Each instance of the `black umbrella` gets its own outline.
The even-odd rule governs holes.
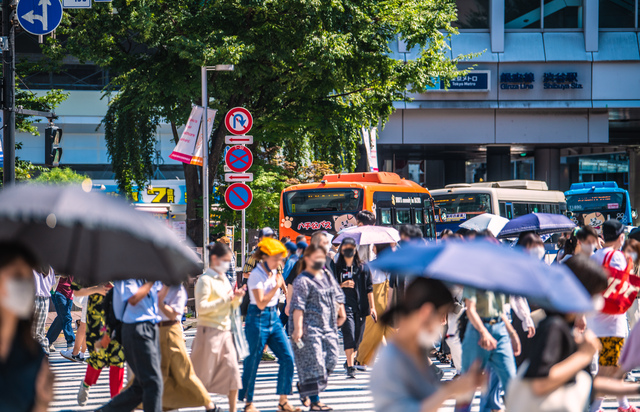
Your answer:
[[[62,186],[20,185],[0,191],[0,241],[15,241],[29,247],[43,263],[50,264],[57,272],[72,275],[85,284],[96,284],[108,281],[136,278],[140,278],[174,284],[185,280],[188,275],[195,275],[202,272],[202,266],[196,254],[167,227],[150,216],[135,210],[124,201],[99,193],[87,193],[78,187]]]

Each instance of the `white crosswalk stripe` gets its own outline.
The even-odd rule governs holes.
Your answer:
[[[99,379],[97,384],[91,388],[87,404],[83,407],[79,407],[77,403],[77,394],[79,386],[85,374],[86,364],[77,363],[69,361],[60,356],[59,350],[65,348],[61,346],[51,354],[50,361],[51,368],[56,377],[54,388],[54,400],[50,407],[50,411],[77,411],[94,410],[109,401],[108,370],[104,370]],[[341,365],[346,361],[343,353],[337,369],[330,379],[329,387],[321,395],[321,400],[332,407],[337,411],[348,411],[361,412],[374,410],[372,398],[368,388],[368,384],[370,372],[358,372],[357,379],[347,379]],[[255,406],[263,412],[276,412],[278,398],[275,394],[278,368],[277,362],[262,362],[259,369],[254,398]],[[227,400],[224,396],[214,395],[213,399],[224,411],[228,411]],[[607,399],[603,408],[608,412],[617,410],[617,402],[613,399]],[[444,380],[450,380],[455,372],[447,365],[437,365],[445,370]],[[189,349],[195,334],[195,329],[191,329],[185,333]],[[440,412],[453,412],[454,401],[447,401]],[[479,394],[475,395],[473,411],[479,411]],[[297,393],[290,397],[292,404],[300,406]],[[640,408],[640,397],[629,399],[633,405]],[[184,408],[179,411],[202,411],[204,408]],[[640,371],[635,371],[633,376],[640,381]],[[239,402],[239,408],[244,405]]]

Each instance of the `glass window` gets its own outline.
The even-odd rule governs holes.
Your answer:
[[[478,193],[476,194],[468,194],[438,195],[434,197],[435,204],[440,207],[441,213],[445,213],[448,215],[461,213],[472,214],[492,213],[491,207],[490,196],[489,194]]]
[[[506,209],[506,204],[503,202],[499,202],[500,214],[500,216],[505,217],[507,216]]]
[[[396,212],[396,223],[400,225],[411,224],[411,211],[408,209],[397,209]]]
[[[555,0],[544,0],[544,28],[582,28],[582,0],[567,0],[563,1]]]
[[[623,193],[593,193],[595,194],[572,195],[566,196],[568,210],[574,212],[592,211],[609,212],[619,210],[624,211],[625,206],[625,197]]]
[[[389,209],[380,209],[380,224],[383,225],[391,225],[391,210]]]
[[[541,12],[541,4],[540,0],[505,0],[505,29],[523,29],[540,28]]]
[[[287,210],[290,214],[306,214],[320,212],[349,212],[354,214],[362,209],[361,202],[361,189],[337,189],[333,190],[309,190],[291,191],[285,193],[285,199]]]
[[[420,225],[424,223],[423,220],[423,210],[421,209],[414,209],[415,222],[413,222],[417,225]]]
[[[527,204],[525,203],[513,203],[513,218],[525,215],[529,213],[529,208]]]
[[[463,29],[489,29],[489,0],[456,0],[458,20],[452,24],[454,26]]]
[[[541,209],[540,204],[529,204],[529,213],[540,213],[541,211]]]
[[[635,24],[635,0],[599,0],[599,24],[600,28],[634,28]]]

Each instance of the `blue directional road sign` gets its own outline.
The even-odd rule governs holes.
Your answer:
[[[17,7],[17,15],[20,25],[28,32],[35,35],[44,35],[50,33],[56,29],[61,22],[63,10],[62,4],[60,0],[20,0]]]

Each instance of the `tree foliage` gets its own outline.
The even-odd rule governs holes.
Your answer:
[[[80,184],[84,182],[88,177],[88,176],[78,173],[69,168],[52,168],[47,172],[41,174],[32,181],[37,183],[52,184]]]
[[[149,171],[151,136],[142,123],[146,120],[150,128],[160,121],[171,123],[177,141],[177,128],[186,122],[192,104],[200,102],[200,65],[236,64],[234,73],[213,72],[208,77],[209,89],[215,100],[210,104],[222,114],[234,106],[245,106],[254,116],[255,150],[268,152],[278,146],[285,160],[301,168],[316,160],[333,164],[337,170],[354,170],[361,127],[384,123],[393,110],[393,102],[405,99],[406,91],[420,92],[437,76],[446,79],[456,75],[458,59],[450,60],[445,56],[446,34],[457,32],[449,23],[455,19],[455,6],[453,0],[334,0],[330,1],[292,0],[166,0],[144,1],[115,0],[111,3],[95,3],[91,10],[67,10],[56,39],[48,39],[47,50],[55,60],[70,54],[84,61],[91,61],[117,74],[108,89],[120,89],[105,120],[111,157],[117,179],[124,188]],[[209,155],[212,185],[219,172],[225,131],[218,115]],[[197,168],[185,165],[188,199],[201,198]],[[417,52],[413,61],[396,60],[391,55],[391,46],[399,41]],[[199,225],[194,219],[196,205],[188,205],[189,234],[195,241]],[[278,186],[265,184],[263,196],[274,196]],[[280,170],[265,168],[264,173],[283,175]],[[259,176],[253,186],[259,192],[262,184]]]

